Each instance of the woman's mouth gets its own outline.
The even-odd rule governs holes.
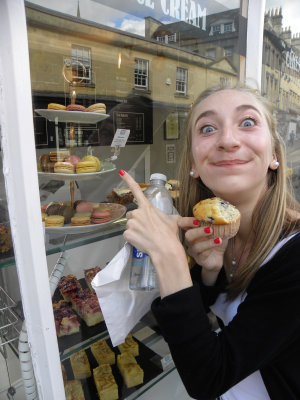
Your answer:
[[[233,159],[235,160],[223,160],[213,163],[217,166],[228,166],[239,165],[246,164],[248,161],[237,159]]]

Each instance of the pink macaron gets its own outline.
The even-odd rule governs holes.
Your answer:
[[[92,223],[97,224],[105,223],[106,222],[110,221],[111,217],[111,215],[109,211],[94,211],[92,215]]]
[[[94,209],[92,205],[88,202],[85,202],[83,201],[79,203],[76,207],[76,212],[88,212],[92,213]]]
[[[74,165],[75,167],[77,163],[81,161],[80,157],[75,155],[71,155],[67,157],[67,159],[66,157],[64,161],[67,162],[68,162]]]

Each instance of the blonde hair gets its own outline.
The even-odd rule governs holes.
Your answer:
[[[268,169],[268,187],[256,206],[252,218],[252,228],[254,232],[254,239],[247,262],[239,268],[238,275],[228,286],[227,297],[232,300],[241,292],[246,289],[261,264],[281,236],[286,237],[294,230],[300,227],[299,221],[296,216],[300,209],[299,204],[294,197],[291,183],[287,177],[284,145],[276,129],[276,123],[273,113],[273,106],[256,90],[240,84],[236,86],[218,86],[207,89],[201,93],[193,104],[186,121],[186,138],[179,167],[180,193],[177,205],[180,216],[192,216],[192,207],[198,202],[208,197],[213,197],[214,193],[198,178],[193,178],[189,175],[193,162],[191,149],[192,139],[192,123],[194,119],[195,107],[210,95],[223,90],[231,90],[245,93],[255,98],[261,105],[271,133],[274,152],[279,163],[279,168],[275,170]]]

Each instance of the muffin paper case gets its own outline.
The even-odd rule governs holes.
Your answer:
[[[112,343],[114,347],[124,342],[127,335],[140,320],[150,309],[152,301],[160,295],[158,288],[150,291],[134,291],[129,289],[130,270],[132,253],[132,246],[127,242],[106,267],[97,273],[91,284],[96,293]]]

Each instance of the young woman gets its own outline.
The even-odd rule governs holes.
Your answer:
[[[145,198],[136,183],[125,171],[121,170],[120,174],[136,196],[140,208],[128,214],[127,229],[124,234],[125,239],[141,250],[149,254],[155,266],[159,280],[161,297],[152,303],[152,310],[168,343],[176,366],[190,396],[197,399],[214,399],[219,396],[222,400],[265,400],[300,399],[299,361],[300,357],[300,265],[299,205],[288,190],[284,154],[280,138],[277,132],[272,110],[258,92],[251,89],[239,87],[220,87],[205,91],[194,103],[187,120],[186,141],[180,168],[180,184],[179,216],[166,216],[151,205]],[[228,241],[221,238],[212,239],[213,230],[200,227],[192,216],[192,208],[199,200],[217,195],[236,206],[241,214],[240,228],[236,236]],[[185,250],[179,239],[178,233],[179,227],[185,231],[185,248],[196,264],[190,272]],[[221,328],[219,333],[212,332],[207,315],[210,309],[218,318]]]

